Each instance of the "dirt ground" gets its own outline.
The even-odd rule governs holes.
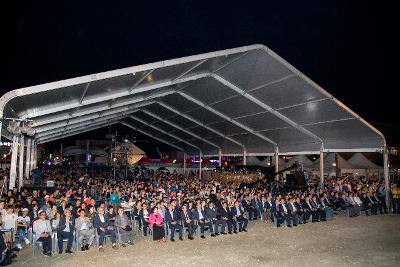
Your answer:
[[[277,228],[265,223],[257,222],[251,222],[248,233],[240,233],[236,235],[219,236],[215,238],[208,237],[204,240],[197,237],[192,241],[185,239],[184,241],[168,242],[161,244],[146,240],[138,240],[134,246],[123,248],[115,251],[109,246],[105,246],[105,253],[100,253],[94,248],[86,252],[76,252],[72,255],[61,255],[55,254],[50,258],[38,254],[32,257],[30,248],[20,252],[17,262],[13,263],[13,266],[46,267],[46,266],[69,267],[74,266],[95,267],[106,266],[209,266],[400,266],[400,215],[380,215],[367,217],[363,215],[355,218],[340,216],[335,217],[333,221],[321,223],[310,223],[293,228]]]

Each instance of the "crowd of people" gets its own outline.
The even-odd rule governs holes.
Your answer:
[[[199,180],[195,173],[180,175],[176,173],[155,172],[150,179],[128,180],[112,179],[109,174],[90,176],[78,172],[68,175],[58,170],[50,170],[45,173],[45,178],[54,180],[54,188],[30,191],[26,188],[20,192],[15,188],[9,190],[2,195],[0,201],[0,223],[3,229],[4,242],[9,245],[15,242],[18,248],[41,243],[44,255],[51,256],[53,249],[59,253],[73,253],[73,243],[82,251],[89,250],[95,244],[99,251],[104,251],[104,239],[110,237],[112,249],[133,245],[139,235],[146,236],[158,242],[169,240],[174,242],[177,233],[182,241],[187,231],[187,239],[213,237],[247,233],[249,221],[259,220],[277,227],[294,227],[308,223],[325,222],[340,213],[346,213],[350,218],[364,214],[368,216],[391,212],[400,214],[400,187],[395,182],[392,186],[393,211],[389,210],[385,203],[385,182],[377,177],[357,178],[351,175],[339,177],[326,178],[322,187],[316,185],[316,178],[310,177],[308,187],[290,191],[272,192],[268,186],[262,184],[251,187],[244,187],[237,183],[224,183],[207,180]],[[56,237],[57,248],[53,248],[53,242]],[[64,242],[68,243],[64,252]]]

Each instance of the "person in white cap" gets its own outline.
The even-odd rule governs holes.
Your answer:
[[[38,214],[38,218],[33,224],[33,231],[35,234],[36,241],[35,239],[34,242],[39,241],[41,241],[43,246],[43,254],[47,256],[52,256],[52,240],[51,236],[52,232],[50,221],[46,219],[46,214],[43,210],[39,210]]]
[[[17,234],[16,232],[17,238],[17,247],[21,249],[22,247],[21,243],[23,241],[28,245],[30,242],[28,238],[27,237],[28,230],[30,223],[29,211],[27,208],[23,208],[22,211],[22,215],[18,216],[17,221]]]

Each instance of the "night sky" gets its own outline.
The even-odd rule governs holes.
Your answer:
[[[196,1],[164,1],[160,4],[155,1],[131,1],[122,5],[110,0],[108,6],[98,2],[73,4],[69,2],[64,5],[52,0],[46,6],[44,1],[33,1],[24,4],[20,1],[14,1],[15,6],[8,6],[1,0],[1,60],[0,93],[23,87],[110,70],[179,57],[258,43],[266,45],[384,133],[390,145],[400,145],[397,133],[400,128],[400,118],[397,112],[397,101],[393,94],[397,68],[392,67],[399,45],[393,40],[398,31],[395,17],[399,12],[390,1],[301,1],[285,2],[279,5],[275,3],[243,1],[238,3],[215,1],[209,4],[205,1],[200,1],[196,4],[190,3]]]

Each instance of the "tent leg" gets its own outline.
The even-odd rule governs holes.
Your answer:
[[[30,169],[31,153],[31,138],[27,138],[26,151],[26,155],[25,172],[25,177],[28,178],[29,178],[30,174]]]
[[[15,135],[13,136],[12,151],[10,169],[10,176],[9,185],[9,189],[13,189],[15,187],[16,173],[17,162],[18,146],[18,141],[19,137]]]
[[[320,188],[324,188],[324,156],[323,152],[324,148],[322,143],[321,145],[320,152]]]
[[[199,180],[203,179],[202,178],[202,170],[201,172],[202,168],[202,153],[200,150],[199,157]]]
[[[279,151],[278,147],[276,147],[275,152],[274,159],[275,157],[275,173],[279,172]]]
[[[183,155],[183,174],[186,175],[186,158],[187,156],[185,152]]]
[[[31,156],[32,158],[32,169],[36,169],[37,165],[37,146],[36,141],[33,140],[32,143],[32,147],[33,155]]]
[[[18,188],[20,191],[23,185],[24,171],[24,150],[25,146],[24,141],[24,136],[21,135],[20,139],[19,156],[19,166],[18,171],[19,171],[18,175],[19,179]]]
[[[243,165],[247,165],[247,153],[245,149],[243,152]]]
[[[219,150],[219,167],[223,166],[222,165],[222,152],[223,151]]]
[[[388,151],[386,146],[385,146],[383,154],[383,159],[384,175],[385,185],[385,189],[386,197],[385,195],[386,206],[389,211],[390,207],[390,186],[389,175],[388,156]]]

